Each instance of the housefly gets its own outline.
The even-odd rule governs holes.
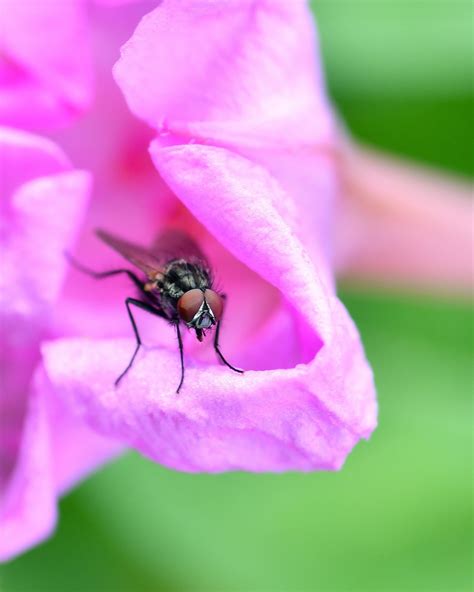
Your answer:
[[[81,271],[97,279],[102,279],[121,274],[127,275],[138,291],[138,298],[130,297],[126,298],[125,303],[136,340],[136,346],[128,365],[116,380],[117,386],[131,368],[142,343],[132,309],[136,307],[170,322],[176,329],[180,354],[181,372],[179,384],[176,392],[179,393],[184,381],[184,368],[183,345],[180,326],[184,325],[194,331],[198,340],[202,342],[206,332],[214,328],[214,350],[221,361],[233,371],[241,373],[244,371],[235,367],[226,360],[219,347],[219,337],[220,325],[224,309],[225,295],[217,293],[213,288],[213,279],[208,262],[196,243],[188,235],[176,230],[168,230],[160,234],[150,249],[132,243],[103,230],[97,230],[98,237],[139,270],[141,277],[131,270],[121,268],[103,272],[96,272],[84,266],[68,255],[71,264]]]

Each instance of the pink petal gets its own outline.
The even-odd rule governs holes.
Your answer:
[[[305,2],[229,0],[225,2],[165,2],[144,18],[129,41],[122,49],[122,56],[115,66],[115,76],[132,111],[159,130],[161,146],[192,143],[212,144],[227,148],[266,168],[291,198],[276,205],[313,258],[329,258],[332,252],[333,208],[338,187],[335,162],[336,131],[320,68],[314,24]],[[321,274],[327,264],[319,259],[316,263]]]
[[[73,162],[91,171],[94,177],[94,194],[87,212],[82,231],[73,252],[76,258],[93,268],[100,270],[123,265],[123,261],[96,237],[95,230],[99,227],[108,228],[145,244],[153,240],[159,226],[175,213],[179,203],[156,173],[147,149],[154,132],[131,114],[112,76],[112,66],[117,59],[120,47],[130,36],[143,13],[157,5],[156,0],[141,0],[114,6],[99,6],[97,2],[91,2],[89,14],[94,47],[94,64],[98,83],[91,108],[71,125],[66,128],[55,131],[54,139],[66,149]],[[125,278],[116,278],[106,282],[97,282],[70,267],[57,309],[62,333],[104,336],[128,335],[129,325],[124,311],[124,295],[129,286]]]
[[[85,3],[81,0],[49,0],[45,2],[18,2],[14,0],[2,0],[0,6],[2,17],[2,38],[0,72],[0,123],[37,130],[66,122],[73,116],[87,107],[91,99],[92,77],[88,33],[85,16]]]
[[[76,415],[103,434],[118,438],[167,466],[186,471],[220,471],[238,469],[256,471],[338,469],[358,439],[369,435],[376,423],[376,407],[372,377],[356,330],[341,303],[335,298],[323,257],[311,259],[291,227],[291,219],[282,215],[284,211],[291,213],[291,200],[276,180],[264,168],[223,148],[194,145],[164,148],[154,143],[152,154],[162,176],[177,195],[231,253],[275,288],[280,295],[279,305],[272,312],[279,328],[289,327],[289,336],[276,332],[279,338],[270,343],[262,329],[240,344],[241,354],[236,362],[248,369],[252,365],[253,349],[262,349],[265,362],[261,371],[248,371],[242,376],[211,362],[198,362],[195,356],[187,355],[185,386],[178,397],[175,392],[179,377],[179,359],[175,342],[141,353],[129,374],[118,389],[112,383],[126,365],[133,350],[133,341],[62,340],[44,347],[44,364],[50,381]],[[282,364],[289,339],[294,337],[298,355],[292,367]],[[246,319],[235,313],[226,315],[225,331],[231,333]],[[250,303],[259,296],[260,285],[256,280],[245,296]],[[273,357],[283,365],[274,370]]]
[[[115,76],[132,111],[154,127],[195,138],[249,146],[309,144],[331,137],[332,121],[324,93],[321,74],[316,57],[315,36],[312,18],[305,2],[280,0],[224,0],[217,2],[195,2],[191,0],[165,1],[143,18],[129,42],[122,49],[122,56],[115,68]]]
[[[298,312],[297,321],[302,361],[306,361],[306,356],[318,356],[318,350],[324,344],[333,344],[342,325],[349,334],[355,330],[341,304],[336,300],[330,271],[322,255],[313,252],[311,259],[298,238],[298,228],[291,216],[291,199],[272,176],[262,167],[223,148],[195,145],[160,148],[156,141],[151,150],[154,161],[161,175],[187,207],[234,256],[278,289],[283,300]],[[358,338],[354,336],[351,341],[359,343],[358,359],[364,368],[366,364]],[[337,370],[338,376],[345,373],[344,360],[341,356],[341,366]],[[337,393],[331,392],[324,404],[331,407],[331,400]],[[353,413],[351,398],[346,401],[349,416]],[[279,346],[275,343],[267,356],[272,356]]]
[[[48,139],[30,134],[6,127],[0,127],[0,149],[2,153],[2,175],[0,179],[0,193],[2,200],[10,199],[10,194],[22,184],[38,177],[71,170],[72,166],[66,156],[58,146]]]
[[[40,542],[52,533],[57,517],[57,497],[92,470],[121,451],[121,445],[109,439],[105,439],[88,429],[70,414],[65,406],[52,396],[43,377],[39,376],[38,384],[42,386],[33,391],[29,399],[27,416],[23,427],[20,446],[14,470],[6,487],[2,488],[0,503],[0,561],[7,561],[27,548]]]
[[[48,493],[52,488],[52,477],[50,468],[51,458],[47,421],[44,416],[44,411],[37,397],[30,399],[29,414],[23,430],[17,435],[22,441],[16,452],[15,464],[6,484],[2,484],[2,494],[0,500],[0,560],[5,561],[30,545],[34,544],[49,534],[56,520],[56,507]]]
[[[473,284],[472,263],[472,233],[473,225],[472,188],[466,181],[445,175],[348,143],[341,158],[345,197],[340,203],[337,221],[336,248],[338,272],[344,277],[391,287],[396,286],[406,289],[429,290],[454,295],[471,296]]]
[[[363,358],[357,334],[343,312],[338,311],[341,322],[333,341],[307,366],[300,365],[290,370],[250,371],[242,376],[221,367],[199,365],[188,360],[185,385],[179,396],[175,392],[179,376],[178,352],[161,349],[141,353],[131,371],[118,389],[114,387],[113,381],[127,363],[133,350],[133,341],[96,341],[81,339],[51,342],[44,349],[45,370],[54,387],[82,419],[99,432],[122,440],[156,461],[177,470],[216,472],[230,470],[268,471],[338,469],[360,437],[367,437],[375,425],[375,407],[371,372]]]
[[[310,259],[292,227],[297,221],[293,202],[276,180],[266,169],[226,149],[199,145],[191,145],[162,148],[155,141],[151,148],[152,157],[162,177],[186,206],[232,254],[279,289],[315,330],[322,339],[331,331],[328,301],[332,288],[329,269],[322,257]]]
[[[38,343],[49,322],[52,308],[60,290],[66,267],[63,251],[74,240],[88,196],[90,179],[87,173],[73,170],[64,155],[52,142],[26,133],[0,128],[0,159],[7,165],[6,174],[2,176],[0,201],[1,205],[0,236],[2,255],[0,280],[2,333],[2,384],[4,388],[2,400],[11,402],[7,405],[11,412],[17,401],[20,414],[31,372],[38,357]],[[2,412],[2,416],[9,424],[9,414]]]
[[[157,0],[94,0],[96,4],[101,5],[114,7],[126,4],[135,4],[133,3],[142,4],[147,4],[147,3],[156,5]]]
[[[45,395],[33,393],[31,386],[32,373],[40,357],[39,346],[46,333],[50,333],[52,318],[67,266],[63,253],[73,242],[80,225],[90,189],[90,177],[87,172],[73,170],[64,154],[50,141],[22,132],[0,127],[0,162],[7,164],[0,189],[0,244],[2,253],[0,282],[1,304],[0,322],[2,327],[0,377],[2,388],[0,399],[0,559],[6,559],[46,536],[54,526],[56,497],[92,467],[116,449],[86,429],[80,428],[62,407],[46,408]],[[80,451],[76,448],[79,436],[81,440]]]
[[[8,173],[4,178],[1,186],[2,214],[1,224],[2,260],[1,290],[4,301],[3,313],[40,316],[46,307],[51,305],[57,297],[66,267],[63,251],[72,242],[77,231],[90,189],[90,176],[86,172],[72,170],[66,158],[52,142],[28,134],[0,128],[0,148],[3,162],[8,164]]]

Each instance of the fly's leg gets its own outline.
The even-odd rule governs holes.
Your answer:
[[[130,369],[142,344],[138,329],[130,307],[132,304],[156,316],[169,320],[166,314],[156,306],[153,306],[147,303],[137,299],[128,297],[125,301],[128,313],[136,339],[136,347],[132,357],[129,363],[125,369],[115,381],[115,386],[117,386]],[[97,272],[83,265],[66,252],[65,254],[71,265],[83,273],[97,279],[103,279],[121,274],[126,274],[145,297],[150,296],[145,289],[144,284],[131,270],[125,269],[118,269],[101,272]]]
[[[152,314],[164,318],[168,318],[161,311],[146,303],[134,298],[128,297],[125,301],[128,313],[136,339],[136,348],[129,363],[125,369],[115,381],[115,386],[117,386],[121,380],[127,373],[129,371],[142,344],[138,329],[130,307],[133,305]]]
[[[179,384],[176,393],[178,394],[183,384],[184,380],[184,371],[185,373],[184,361],[183,344],[180,330],[179,326],[179,322],[177,322],[176,325],[177,334],[179,347],[180,356],[181,370],[181,376]]]
[[[66,251],[65,255],[70,264],[75,268],[85,274],[96,279],[103,279],[121,274],[126,274],[132,281],[141,292],[145,291],[144,290],[144,284],[131,270],[125,269],[118,269],[107,271],[101,272],[97,272],[83,265],[74,258],[68,253]]]
[[[220,320],[219,322],[218,320],[217,324],[214,337],[214,349],[221,361],[227,366],[234,371],[240,373],[244,373],[244,370],[235,367],[228,362],[225,358],[220,350],[219,345]]]
[[[223,355],[220,349],[219,344],[220,322],[218,320],[217,324],[214,337],[214,349],[218,356],[221,361],[227,366],[234,371],[240,373],[244,373],[244,370],[235,367],[228,362]],[[227,299],[227,294],[220,294],[223,300],[226,301]]]

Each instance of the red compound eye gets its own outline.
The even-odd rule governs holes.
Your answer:
[[[188,323],[191,322],[195,315],[198,311],[204,300],[204,293],[199,289],[192,289],[185,293],[178,301],[177,305],[178,313],[181,319]]]
[[[215,317],[218,322],[221,319],[223,311],[223,300],[221,296],[212,290],[206,289],[204,293],[205,298],[207,303]]]

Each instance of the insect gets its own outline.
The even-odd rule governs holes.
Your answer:
[[[180,327],[183,324],[194,331],[198,340],[202,342],[207,331],[215,327],[214,338],[214,350],[221,361],[235,372],[244,373],[241,369],[235,367],[226,360],[219,347],[219,337],[220,325],[224,309],[225,295],[213,291],[213,281],[209,264],[197,245],[188,235],[176,230],[167,230],[160,235],[150,249],[134,244],[103,230],[97,230],[98,237],[127,260],[145,275],[146,279],[142,279],[133,271],[121,268],[103,272],[96,272],[84,266],[68,254],[68,258],[72,265],[82,272],[97,279],[102,279],[126,273],[138,291],[139,298],[127,297],[125,303],[136,340],[136,347],[128,365],[116,380],[115,385],[119,384],[132,366],[142,343],[136,322],[132,310],[132,306],[169,321],[176,329],[180,354],[181,374],[177,394],[183,385],[185,372],[183,350],[183,344]]]

